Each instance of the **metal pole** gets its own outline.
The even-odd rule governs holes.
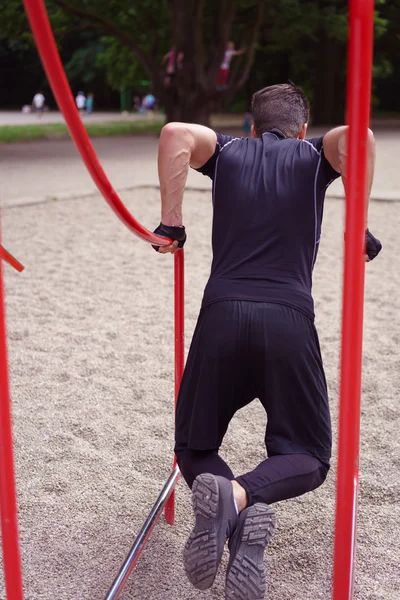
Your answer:
[[[179,469],[177,466],[171,474],[144,524],[135,541],[115,580],[107,594],[104,600],[116,600],[119,596],[147,541],[155,525],[163,510],[168,499],[172,493],[180,475]]]
[[[351,600],[353,596],[357,519],[357,503],[359,472],[359,456],[361,389],[362,349],[365,262],[364,260],[368,129],[370,116],[371,81],[373,44],[373,18],[374,0],[350,0],[347,106],[347,117],[349,126],[346,195],[346,231],[343,301],[340,404],[337,492],[334,563],[333,600]]]
[[[184,257],[183,250],[174,254],[174,331],[175,353],[175,409],[184,369]],[[165,516],[168,524],[174,525],[175,521],[175,492],[173,491],[165,507]],[[177,465],[176,458],[174,455],[173,470]]]
[[[172,526],[175,521],[175,507],[174,488],[180,476],[180,472],[174,456],[173,471],[162,491],[143,527],[135,541],[127,557],[105,599],[106,600],[115,600],[121,592],[145,545],[156,522],[164,509],[167,522]],[[175,351],[175,406],[184,368],[184,251],[180,250],[174,254],[174,307],[175,321],[174,325]]]
[[[23,600],[23,591],[21,566],[18,537],[18,525],[16,491],[13,450],[11,407],[9,387],[5,316],[3,281],[3,261],[0,257],[0,503],[3,562],[5,580],[6,596],[8,600]]]

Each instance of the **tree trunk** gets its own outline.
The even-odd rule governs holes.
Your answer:
[[[163,77],[154,77],[152,81],[153,92],[159,100],[162,107],[164,107],[166,115],[166,122],[170,122],[174,121],[195,123],[207,126],[210,126],[210,117],[214,109],[215,104],[213,99],[215,96],[215,90],[211,93],[207,94],[201,85],[193,86],[189,80],[182,71],[173,81],[169,86],[165,86]]]
[[[325,30],[320,30],[318,37],[317,57],[312,115],[313,124],[324,125],[335,125],[344,123],[345,101],[345,81],[346,49],[344,44],[332,38],[330,38]]]
[[[218,7],[215,13],[213,47],[206,46],[204,40],[206,36],[204,20],[206,7],[206,0],[169,0],[171,19],[172,37],[177,51],[184,54],[182,70],[178,72],[171,85],[165,88],[163,84],[157,86],[157,94],[166,110],[167,122],[174,120],[196,123],[209,126],[211,114],[226,98],[234,95],[247,81],[253,61],[260,28],[264,16],[265,0],[258,0],[252,12],[251,26],[247,28],[245,38],[242,45],[247,48],[241,71],[237,73],[233,70],[228,89],[222,93],[216,89],[217,75],[230,35],[236,12],[236,0],[219,0]]]

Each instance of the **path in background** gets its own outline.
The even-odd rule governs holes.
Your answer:
[[[7,125],[17,125],[57,123],[65,123],[62,113],[55,111],[44,112],[40,119],[35,113],[31,113],[23,114],[22,112],[12,111],[0,111],[0,126]],[[120,112],[109,112],[95,111],[89,115],[82,114],[85,123],[98,122],[96,123],[104,122],[127,121],[125,120],[138,121],[146,119],[146,117],[140,114],[135,113],[131,113],[124,115]],[[163,118],[163,115],[157,115],[157,118]],[[153,118],[152,116],[148,116],[147,118]]]
[[[38,118],[36,114],[32,113],[25,114],[17,111],[0,111],[0,126],[9,125],[19,125],[55,123],[65,123],[62,113],[55,111],[51,111],[43,113],[42,117]],[[122,114],[121,112],[105,112],[96,110],[89,115],[82,114],[84,123],[98,122],[135,121],[141,121],[151,119],[163,119],[164,115],[158,113],[146,115],[135,113]],[[212,123],[216,125],[224,124],[239,127],[241,126],[243,119],[242,115],[218,114],[212,117]]]
[[[82,196],[97,191],[71,141],[67,140],[51,141],[27,142],[20,144],[0,145],[0,171],[1,175],[0,200],[3,205],[41,200],[45,198],[58,198],[74,195]],[[95,138],[93,143],[106,172],[118,191],[137,185],[157,185],[157,152],[158,140],[157,136],[136,136],[130,137]],[[377,166],[372,195],[379,198],[400,200],[400,175],[398,166],[399,148],[399,130],[376,129],[377,149]],[[210,189],[211,185],[209,179],[192,170],[189,174],[189,185]],[[330,195],[343,196],[342,184],[339,179],[328,190]],[[309,137],[322,135],[324,130],[311,128]],[[224,131],[228,132],[230,128],[221,124]],[[241,135],[239,130],[232,132]]]

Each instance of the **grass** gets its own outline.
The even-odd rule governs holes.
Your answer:
[[[10,125],[0,126],[0,144],[38,140],[68,139],[69,135],[66,125],[62,124],[36,123],[38,124],[16,125]],[[133,135],[144,134],[159,133],[163,125],[163,121],[158,119],[150,120],[146,120],[140,121],[121,121],[98,123],[85,123],[86,128],[90,137]]]

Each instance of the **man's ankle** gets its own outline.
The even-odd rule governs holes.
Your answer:
[[[239,513],[246,508],[248,500],[247,499],[247,492],[236,480],[231,481],[233,489],[233,493],[236,507]]]

